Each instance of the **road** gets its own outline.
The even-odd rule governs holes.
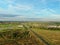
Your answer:
[[[36,37],[40,39],[45,45],[50,45],[50,43],[45,40],[41,35],[39,35],[27,26],[25,25],[24,24],[25,28],[27,28],[31,33],[32,31],[35,36],[36,34]]]
[[[44,39],[41,35],[39,35],[35,32],[31,30],[37,37],[43,41],[43,43],[47,44],[45,45],[50,45],[50,43],[45,40]]]
[[[32,34],[33,32],[32,38],[34,34],[37,38],[38,38],[46,45],[50,45],[50,43],[45,40],[44,39],[41,35],[39,35],[26,25],[23,25],[27,31],[28,29]],[[34,38],[30,39],[36,44],[34,45],[39,45],[35,39]],[[6,29],[8,28],[0,28],[0,30]],[[10,27],[7,29],[12,29]]]

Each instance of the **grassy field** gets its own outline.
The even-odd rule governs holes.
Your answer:
[[[43,44],[44,45],[44,44],[39,42],[36,37],[36,36],[32,34],[34,33],[30,33],[30,31],[26,28],[29,26],[25,27],[25,25],[28,25],[26,23],[22,24],[18,23],[14,22],[16,23],[8,23],[8,22],[5,24],[6,23],[0,24],[0,45],[38,45]]]
[[[46,26],[49,26],[49,25],[56,25],[56,26],[59,26],[60,25],[60,23],[54,23],[54,22],[52,23],[52,22],[49,23],[49,22],[48,23],[47,22],[3,22],[3,23],[0,23],[0,45],[48,45],[49,44],[49,45],[60,45],[60,29],[59,30],[55,28],[52,28],[50,29],[50,28],[47,29]],[[34,31],[34,32],[31,32]],[[53,29],[55,29],[53,30]],[[31,30],[33,30],[31,31]],[[34,33],[34,32],[36,32]],[[42,28],[41,28],[42,27]],[[35,33],[36,33],[36,34]],[[39,38],[40,37],[40,38]],[[46,44],[45,44],[46,43]]]
[[[27,30],[19,29],[7,29],[0,31],[0,45],[23,45],[24,42],[24,44],[29,42],[30,44],[31,41],[29,35],[28,31]],[[26,42],[25,43],[25,41],[26,41]],[[30,40],[30,41],[29,41],[29,40]]]
[[[41,36],[47,41],[51,44],[49,45],[60,45],[60,31],[56,31],[52,30],[53,31],[49,30],[45,30],[34,28],[32,30],[37,33],[37,34]]]
[[[51,26],[59,26],[60,24],[59,22],[39,22],[41,23],[37,22],[39,23],[35,22],[34,23],[30,23],[29,25],[31,30],[35,32],[35,33],[39,35],[38,38],[39,36],[43,39],[42,40],[44,40],[50,44],[51,45],[60,45],[60,28],[55,27],[49,28],[51,27],[47,28],[47,26],[53,25]],[[42,28],[41,29],[41,27],[42,27]],[[43,41],[43,42],[44,42],[45,41]]]
[[[18,27],[22,24],[18,23],[8,23],[8,21],[5,25],[5,23],[1,23],[0,26],[0,45],[26,45],[24,44],[28,45],[26,44],[31,43],[32,45],[30,38],[29,31],[27,30],[26,29],[24,26]]]

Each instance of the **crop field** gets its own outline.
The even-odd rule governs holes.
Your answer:
[[[38,26],[35,24],[33,24],[37,26],[34,26],[32,24],[32,26],[31,30],[44,42],[45,42],[46,45],[60,45],[60,28],[55,27],[57,28],[53,27],[51,29],[51,27],[47,29],[47,28],[39,28],[42,27],[44,25],[46,27],[48,26],[46,25],[50,25],[52,24],[43,24],[39,26],[39,23]],[[55,24],[53,25],[58,25],[56,24],[60,25],[60,24],[57,23],[57,24],[52,23],[54,24],[51,25]]]
[[[35,32],[40,36],[51,45],[60,45],[60,31],[56,31],[44,30],[39,29],[37,30],[38,29],[33,29],[34,33]]]
[[[59,27],[60,23],[56,23],[52,22],[54,23],[50,22],[52,23],[40,22],[0,22],[0,45],[60,45],[60,28]],[[55,27],[49,27],[47,26],[51,26],[52,25]]]
[[[11,22],[13,23],[6,22],[4,23],[0,23],[0,45],[41,45],[39,44],[44,45],[43,42],[39,41],[35,35],[30,31],[28,31],[30,30],[26,28],[28,27],[26,27],[24,22],[24,24],[13,22],[15,23]],[[26,23],[26,25],[27,25],[27,24]]]

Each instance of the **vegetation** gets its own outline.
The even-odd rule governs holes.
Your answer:
[[[45,45],[49,44],[50,45],[60,45],[60,28],[54,27],[49,27],[47,26],[52,26],[50,25],[55,26],[60,26],[60,23],[58,22],[0,22],[0,45]]]
[[[51,45],[60,45],[60,28],[50,27],[52,28],[49,27],[48,29],[47,26],[52,25],[56,25],[57,27],[57,24],[53,23],[55,24],[52,24],[48,23],[50,24],[46,23],[45,24],[43,23],[44,24],[39,23],[41,24],[36,23],[33,25],[29,24],[32,26],[30,26],[31,30],[38,34],[38,35]],[[59,23],[59,25],[60,25],[60,24]],[[35,27],[35,25],[36,25],[36,26]]]

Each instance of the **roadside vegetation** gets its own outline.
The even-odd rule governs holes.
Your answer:
[[[47,44],[52,45],[60,45],[60,23],[58,22],[0,22],[0,45],[49,45]]]
[[[59,24],[57,23],[51,23],[53,24],[49,23],[44,23],[46,24],[42,23],[44,24],[39,23],[41,24],[36,23],[34,24],[31,26],[30,25],[31,30],[35,32],[36,33],[46,41],[51,45],[60,45],[60,28],[56,27],[47,27],[51,25],[54,26],[59,26],[60,24],[59,22]]]

